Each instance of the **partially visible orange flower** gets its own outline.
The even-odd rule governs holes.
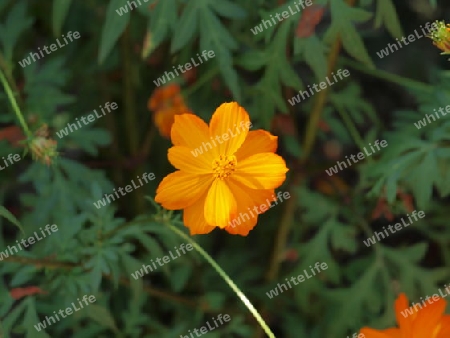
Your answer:
[[[217,108],[208,125],[198,117],[192,114],[177,115],[171,131],[171,139],[174,146],[168,150],[168,158],[177,171],[166,176],[158,187],[155,200],[165,208],[171,210],[183,210],[184,223],[190,230],[191,235],[210,233],[216,226],[232,234],[247,235],[257,223],[258,214],[265,212],[274,200],[274,190],[284,182],[288,170],[284,160],[275,153],[277,146],[277,137],[263,130],[249,131],[251,126],[248,113],[235,102],[223,104]],[[267,206],[263,211],[262,205]]]
[[[180,87],[176,84],[170,84],[163,87],[157,88],[153,93],[148,102],[148,108],[154,112],[153,118],[156,125],[162,136],[169,138],[175,115],[186,114],[192,114],[191,110],[187,107],[183,98],[180,92]]]
[[[410,307],[406,295],[401,292],[395,303],[395,307],[396,317],[399,328],[392,328],[384,330],[376,330],[369,328],[362,328],[360,333],[364,334],[366,338],[446,338],[450,337],[450,315],[444,315],[447,302],[442,298],[436,296],[437,300],[435,300],[435,296],[429,297],[421,303],[416,304]]]
[[[437,21],[431,25],[435,27],[435,29],[430,33],[429,37],[433,40],[433,44],[444,52],[441,54],[450,54],[450,24],[447,24],[443,21]]]

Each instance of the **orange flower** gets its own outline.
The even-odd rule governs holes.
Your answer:
[[[274,199],[274,189],[280,186],[285,180],[285,174],[288,170],[284,160],[274,153],[277,147],[277,138],[264,130],[249,131],[251,124],[247,112],[235,102],[222,104],[212,116],[209,126],[197,116],[191,114],[177,115],[171,131],[171,139],[174,146],[168,150],[168,159],[178,170],[164,178],[158,188],[155,200],[165,208],[171,210],[184,209],[184,223],[190,230],[191,235],[210,233],[216,226],[232,234],[247,235],[257,223],[258,214],[267,211],[260,207],[261,212],[252,211],[256,207],[270,204]]]
[[[183,98],[180,93],[180,87],[176,84],[169,84],[169,85],[156,89],[152,95],[148,102],[148,109],[154,111],[153,119],[162,136],[169,138],[171,129],[174,122],[174,117],[181,114],[192,113],[188,107],[186,106]]]
[[[444,315],[447,302],[443,298],[437,297],[437,295],[428,298],[421,303],[416,304],[408,309],[408,300],[404,293],[401,293],[395,303],[396,318],[400,328],[392,328],[384,330],[376,330],[369,328],[362,328],[360,333],[364,334],[366,338],[446,338],[450,337],[450,315]]]

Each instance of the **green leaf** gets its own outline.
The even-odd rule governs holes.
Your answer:
[[[33,24],[34,19],[28,17],[27,12],[27,1],[18,1],[15,5],[10,11],[6,19],[2,25],[0,22],[0,41],[3,46],[3,51],[4,57],[8,62],[12,60],[13,54],[13,50],[18,41],[21,34]]]
[[[2,216],[8,220],[19,228],[23,234],[25,234],[22,227],[20,223],[13,214],[10,213],[5,207],[1,206],[0,207],[0,216]]]
[[[343,48],[352,56],[356,59],[364,63],[374,69],[374,65],[367,52],[362,39],[356,30],[353,23],[356,22],[364,22],[368,20],[372,17],[372,13],[369,12],[362,9],[351,7],[341,0],[336,0],[331,2],[331,7],[332,23],[327,32],[325,38],[328,42],[332,41],[338,36],[342,39]]]
[[[268,61],[265,53],[261,51],[255,50],[256,51],[251,51],[243,53],[240,55],[237,61],[237,64],[247,70],[251,71],[255,71],[260,69],[265,66]]]
[[[108,6],[106,13],[106,19],[103,27],[99,51],[98,62],[99,64],[104,63],[103,62],[110,53],[119,38],[126,28],[130,19],[130,13],[129,9],[125,0],[111,0]],[[121,10],[126,9],[126,11],[121,11],[121,16],[117,11]]]
[[[199,17],[199,7],[197,1],[189,1],[184,10],[178,24],[178,29],[176,29],[172,40],[171,49],[171,53],[174,53],[178,51],[188,44],[197,32]]]
[[[85,311],[86,316],[92,319],[101,325],[101,326],[109,328],[117,334],[119,334],[119,331],[113,317],[108,309],[102,306],[94,304],[90,304],[86,309],[86,313]]]
[[[227,0],[222,0],[220,1],[214,1],[210,2],[211,8],[220,15],[229,19],[242,19],[246,17],[247,15],[246,11],[242,8],[234,3]]]
[[[254,110],[260,112],[259,116],[264,128],[269,129],[273,116],[277,110],[287,114],[289,110],[282,94],[282,84],[298,90],[302,88],[302,83],[291,63],[287,58],[285,53],[280,53],[281,50],[286,50],[288,44],[291,40],[290,33],[290,25],[281,25],[276,32],[272,42],[267,48],[265,52],[265,59],[267,60],[265,72],[261,80],[256,85],[256,92],[255,96],[257,99]]]
[[[215,52],[216,58],[219,64],[222,75],[226,84],[233,94],[236,101],[241,101],[241,94],[240,87],[236,70],[233,67],[232,51],[239,46],[233,37],[210,9],[205,7],[200,10],[200,21],[202,24],[200,28],[200,50],[211,50]]]
[[[383,22],[391,35],[396,38],[400,38],[404,35],[398,18],[396,10],[391,0],[378,0],[378,3],[375,20],[375,28],[379,28]]]
[[[152,12],[151,17],[149,22],[148,35],[149,41],[145,41],[144,45],[149,46],[143,52],[142,57],[145,58],[153,52],[169,34],[172,31],[176,28],[177,21],[177,17],[175,8],[177,8],[177,4],[176,0],[168,0],[164,1],[158,1],[156,6]]]
[[[53,32],[55,36],[60,36],[61,34],[61,29],[63,25],[65,19],[66,19],[72,0],[54,0],[53,3],[52,16],[53,28]]]
[[[327,63],[326,54],[327,48],[319,38],[315,35],[307,38],[296,38],[294,41],[294,54],[302,54],[306,63],[309,65],[315,74],[317,79],[321,82],[327,75]]]

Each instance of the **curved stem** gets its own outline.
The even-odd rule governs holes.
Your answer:
[[[340,105],[339,104],[335,104],[336,109],[340,115],[350,134],[361,151],[363,152],[364,146],[363,140],[360,135],[354,123],[350,117],[346,109]],[[369,162],[373,162],[373,161],[372,157],[368,157],[367,161]]]
[[[378,69],[373,70],[366,67],[354,61],[344,58],[343,57],[343,62],[349,66],[355,69],[372,76],[378,78],[386,80],[400,85],[413,90],[416,90],[431,94],[433,91],[433,86],[414,80],[410,79]]]
[[[2,82],[3,86],[15,113],[27,137],[30,138],[32,135],[27,125],[18,105],[13,93],[4,75],[2,70],[0,70],[0,81]]]
[[[232,280],[214,260],[209,254],[190,237],[182,231],[173,225],[166,221],[166,225],[173,231],[185,240],[189,242],[196,250],[216,271],[224,280],[237,295],[252,314],[258,322],[269,338],[275,338],[275,336],[263,319],[259,313],[254,307],[250,301]]]

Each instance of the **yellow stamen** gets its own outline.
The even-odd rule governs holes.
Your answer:
[[[237,160],[235,156],[226,156],[220,155],[219,158],[214,160],[212,164],[215,179],[216,178],[223,179],[231,175],[235,170],[235,168],[237,164]]]

